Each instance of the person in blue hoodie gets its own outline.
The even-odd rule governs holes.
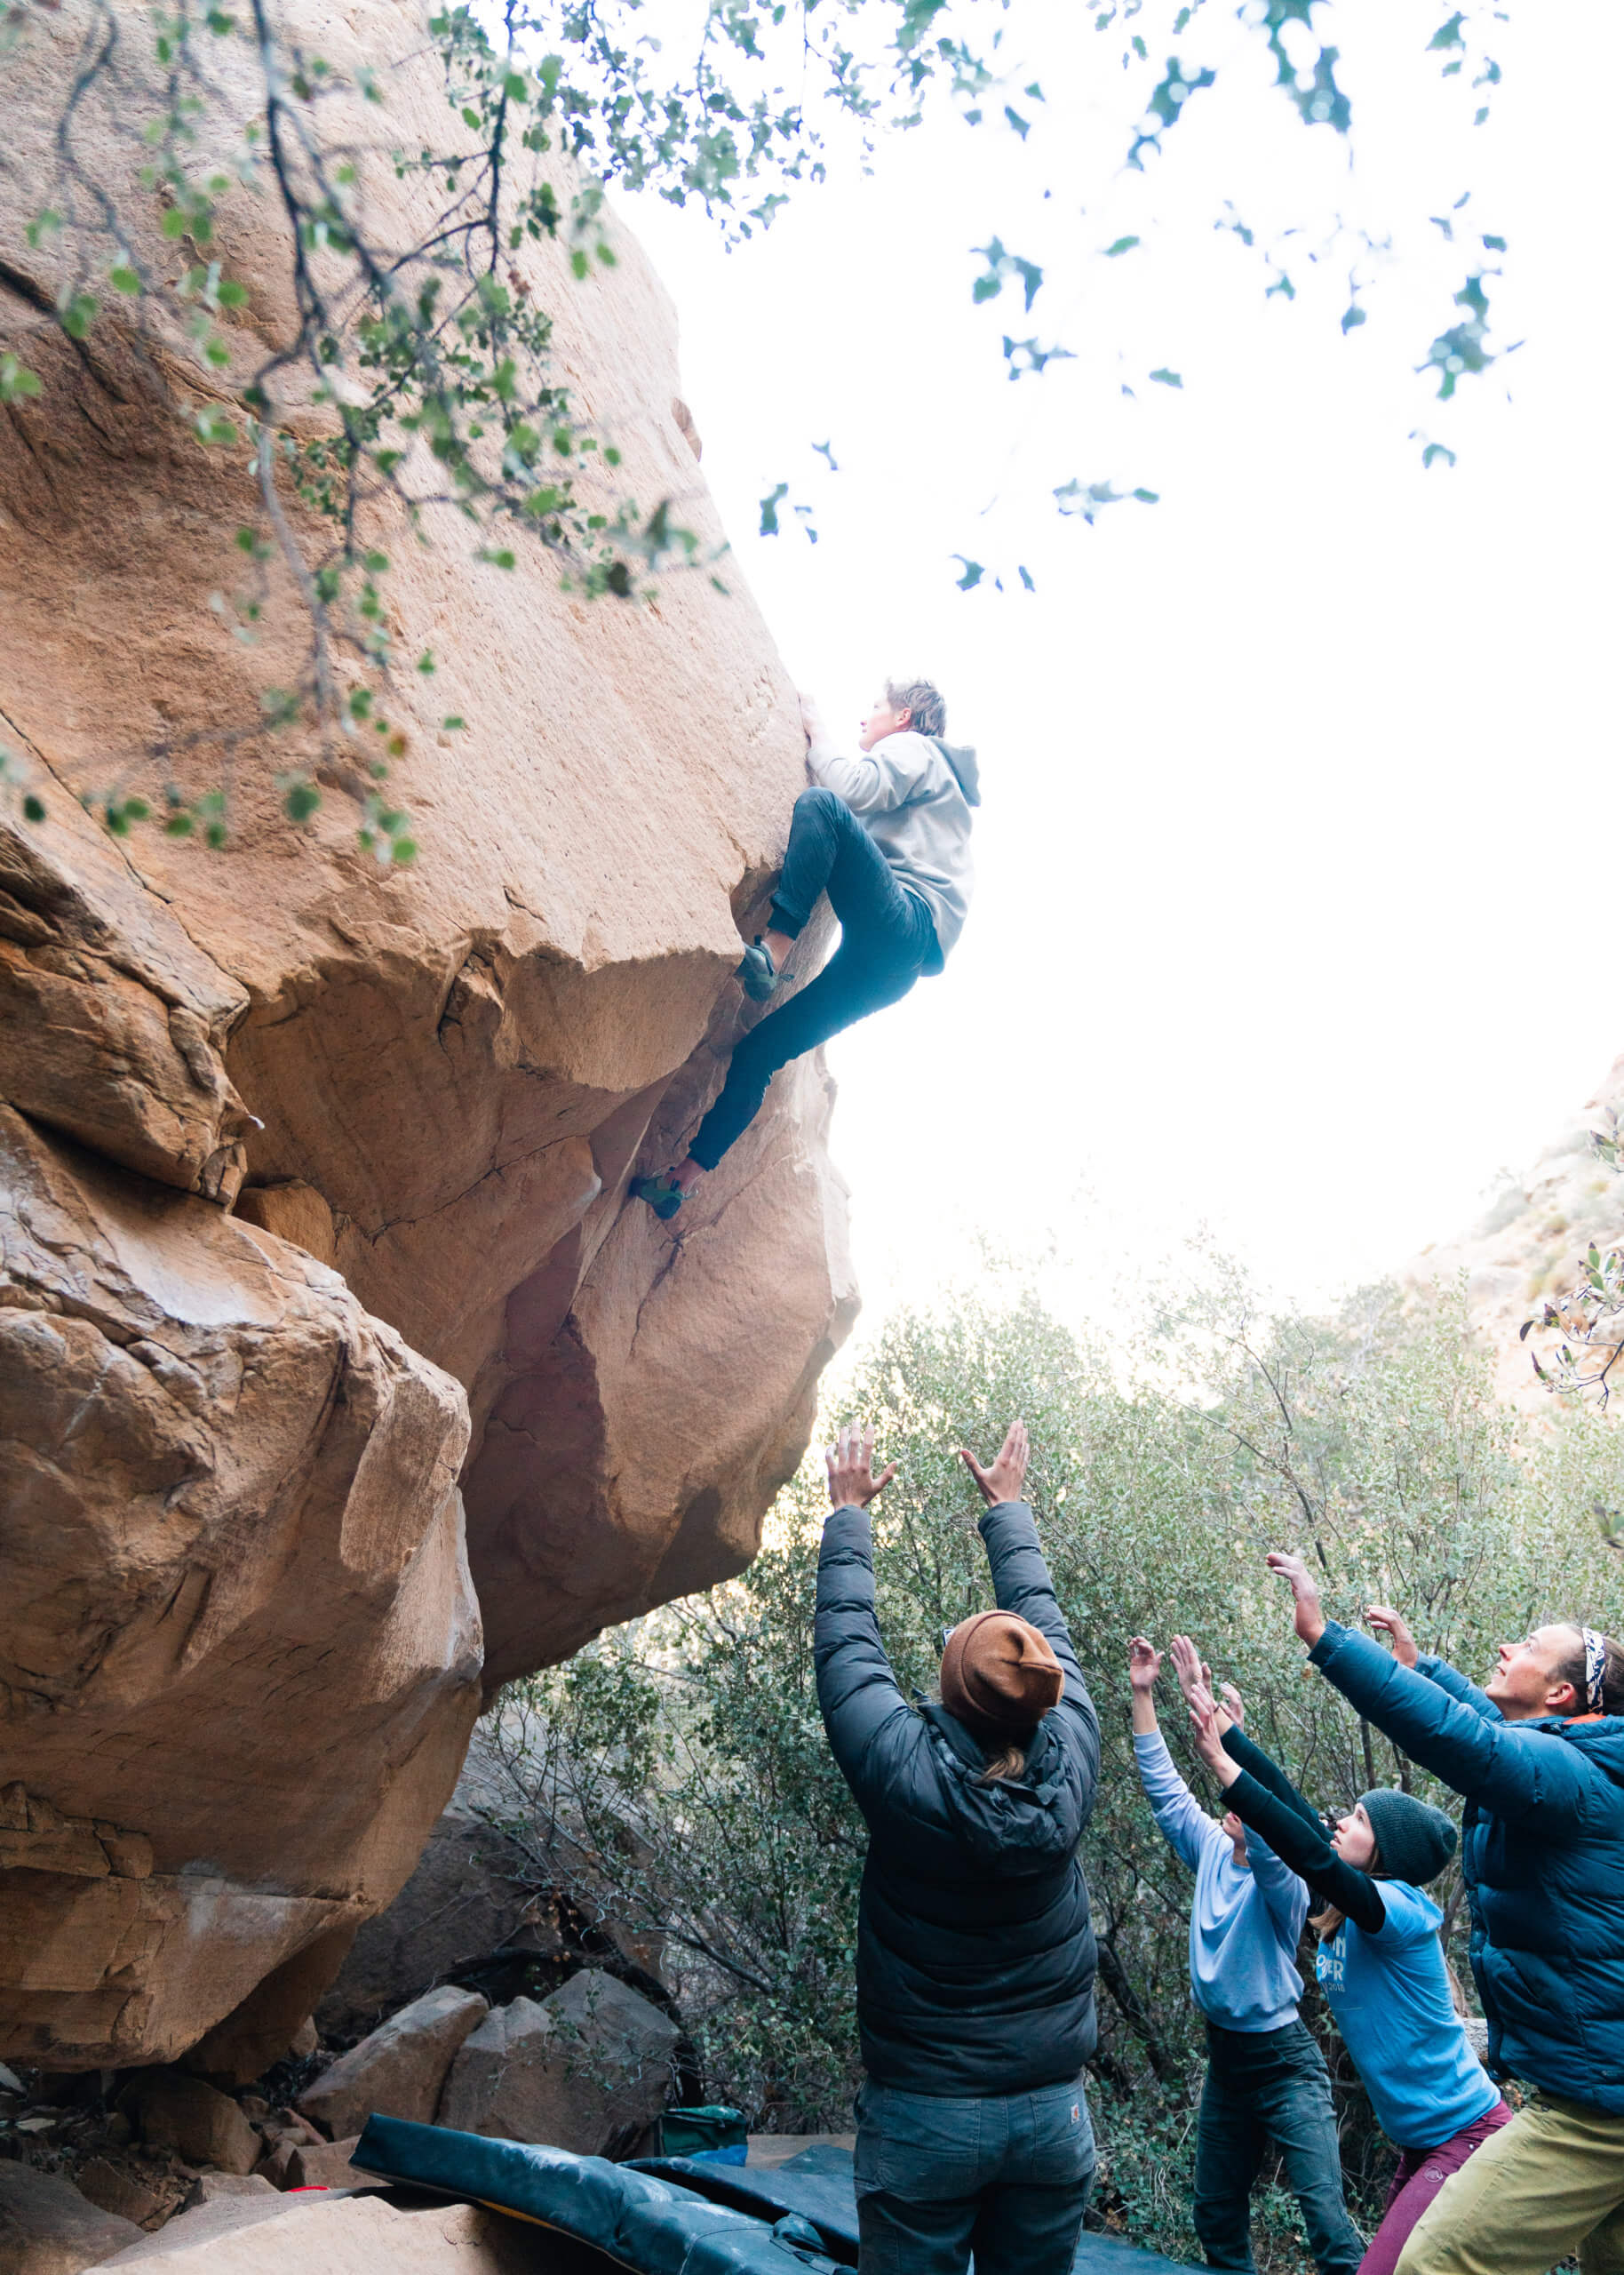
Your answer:
[[[1179,1774],[1159,1730],[1152,1690],[1164,1660],[1148,1640],[1136,1636],[1130,1646],[1129,1669],[1135,1764],[1159,1830],[1196,1880],[1190,1916],[1189,1961],[1192,1998],[1206,2019],[1208,2063],[1199,2108],[1192,2209],[1193,2224],[1212,2268],[1251,2271],[1250,2195],[1271,2143],[1278,2151],[1302,2210],[1311,2255],[1323,2275],[1352,2275],[1364,2249],[1346,2210],[1335,2119],[1325,2060],[1297,2010],[1304,1986],[1294,1962],[1310,1899],[1302,1880],[1236,1815],[1215,1822],[1199,1805]],[[1190,1696],[1205,1672],[1192,1643],[1178,1636],[1172,1648],[1182,1686]],[[1242,1713],[1238,1693],[1225,1689],[1230,1718]]]
[[[1423,1890],[1455,1853],[1456,1830],[1445,1813],[1404,1791],[1380,1787],[1365,1792],[1328,1834],[1324,1819],[1265,1752],[1232,1723],[1227,1728],[1205,1683],[1188,1692],[1198,1749],[1238,1817],[1267,1840],[1324,1903],[1311,1921],[1318,1939],[1316,1976],[1381,2127],[1399,2153],[1381,2221],[1360,2265],[1360,2275],[1394,2275],[1407,2239],[1445,2183],[1511,2118],[1511,2111],[1474,2052],[1456,2008],[1438,1933],[1444,1912]]]
[[[969,837],[980,794],[975,752],[945,741],[946,706],[935,687],[923,680],[888,683],[860,728],[856,755],[840,752],[810,705],[802,700],[809,786],[796,800],[768,931],[747,950],[736,974],[747,997],[764,1003],[784,992],[788,996],[742,1038],[732,1054],[726,1080],[681,1161],[661,1173],[633,1178],[628,1190],[663,1218],[673,1217],[701,1176],[713,1169],[759,1112],[773,1074],[852,1024],[902,999],[922,976],[940,975],[965,923],[974,882]],[[840,946],[820,972],[792,994],[785,989],[786,963],[795,941],[825,891],[842,929]]]
[[[1472,1913],[1470,1960],[1487,2024],[1490,2072],[1529,2083],[1537,2093],[1443,2185],[1407,2241],[1397,2275],[1540,2275],[1575,2253],[1584,2275],[1624,2275],[1624,1648],[1589,1624],[1554,1622],[1498,1648],[1496,1670],[1483,1688],[1440,1659],[1416,1655],[1401,1620],[1380,1606],[1365,1615],[1394,1636],[1395,1653],[1324,1616],[1314,1577],[1300,1556],[1277,1552],[1268,1562],[1293,1588],[1296,1632],[1324,1676],[1405,1754],[1465,1796],[1461,1858]]]
[[[1095,1944],[1078,1844],[1091,1813],[1100,1757],[1099,1727],[1024,1500],[1027,1433],[1017,1421],[989,1468],[963,1455],[987,1505],[980,1520],[997,1606],[962,1621],[945,1640],[938,1702],[904,1697],[888,1663],[876,1618],[872,1537],[867,1507],[895,1472],[872,1474],[872,1434],[846,1430],[826,1457],[832,1505],[819,1557],[814,1652],[819,1702],[831,1748],[868,1828],[856,1947],[857,2016],[863,2065],[855,2162],[862,2275],[964,2275],[973,2249],[977,2275],[1068,2275],[1092,2184],[1095,2152],[1081,2073],[1095,2045]]]

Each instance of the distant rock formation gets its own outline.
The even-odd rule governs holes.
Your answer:
[[[232,746],[231,844],[220,854],[141,828],[115,842],[78,802],[112,780],[159,803],[165,769],[143,754],[261,716],[261,695],[297,669],[298,607],[280,592],[259,645],[242,643],[209,598],[238,581],[235,531],[257,511],[240,452],[203,450],[153,392],[204,385],[185,340],[148,363],[108,315],[76,347],[53,326],[58,253],[25,239],[56,115],[91,15],[87,0],[34,12],[8,69],[8,167],[0,173],[0,333],[44,383],[0,414],[0,738],[30,770],[44,823],[0,786],[0,1071],[4,1153],[0,1478],[0,2054],[73,2068],[171,2059],[212,2027],[212,2071],[237,2071],[232,2032],[260,2058],[307,2013],[353,1933],[403,1881],[453,1784],[480,1685],[566,1655],[601,1624],[741,1569],[810,1429],[817,1377],[855,1315],[843,1189],[824,1152],[831,1091],[818,1061],[786,1072],[761,1118],[672,1226],[624,1201],[629,1175],[682,1150],[745,1010],[730,975],[771,882],[803,768],[794,693],[739,579],[672,574],[653,607],[571,596],[533,550],[512,573],[471,563],[468,525],[433,512],[386,582],[396,654],[437,658],[390,701],[410,746],[391,777],[421,840],[415,868],[384,872],[356,846],[354,810],[332,794],[307,831],[288,824],[275,777],[322,754],[258,733]],[[669,496],[710,545],[720,539],[678,385],[672,309],[635,247],[617,229],[617,264],[575,283],[565,248],[525,249],[513,262],[555,321],[556,358],[647,506]],[[362,0],[318,25],[330,63],[395,62],[379,145],[439,136],[445,93],[412,12]],[[289,262],[270,197],[242,194],[221,204],[219,252],[251,295],[224,330],[252,358],[287,331]],[[139,104],[126,86],[118,120],[93,91],[81,124],[108,167],[140,165]],[[219,43],[220,84],[249,101],[243,54]],[[370,195],[409,199],[383,164]]]
[[[1592,1242],[1605,1244],[1624,1237],[1624,1182],[1594,1152],[1589,1133],[1605,1127],[1611,1114],[1624,1112],[1624,1058],[1620,1058],[1573,1121],[1540,1156],[1526,1176],[1506,1185],[1477,1224],[1457,1240],[1431,1245],[1407,1267],[1405,1277],[1414,1286],[1452,1282],[1465,1273],[1470,1315],[1498,1354],[1497,1380],[1501,1394],[1523,1405],[1540,1406],[1549,1399],[1532,1370],[1528,1345],[1520,1340],[1520,1329],[1543,1299],[1571,1289],[1580,1277],[1581,1260]]]

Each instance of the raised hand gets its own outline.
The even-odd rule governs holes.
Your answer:
[[[897,1464],[892,1461],[877,1478],[873,1473],[874,1431],[854,1422],[841,1430],[833,1446],[825,1451],[825,1463],[832,1505],[837,1508],[845,1506],[865,1507],[896,1474]]]
[[[1222,1688],[1222,1701],[1231,1722],[1237,1729],[1245,1729],[1245,1711],[1242,1695],[1233,1683],[1225,1683]]]
[[[1374,1629],[1386,1632],[1391,1639],[1395,1658],[1402,1664],[1413,1668],[1417,1664],[1420,1654],[1413,1634],[1402,1615],[1389,1607],[1373,1605],[1366,1608],[1365,1621]]]
[[[1029,1440],[1024,1423],[1017,1419],[1010,1426],[997,1458],[984,1469],[971,1452],[960,1448],[959,1457],[972,1473],[988,1505],[1021,1499],[1029,1455]]]
[[[1289,1582],[1294,1598],[1295,1630],[1300,1639],[1311,1649],[1324,1634],[1325,1621],[1320,1608],[1318,1584],[1301,1555],[1286,1552],[1270,1552],[1266,1559],[1269,1570]]]
[[[1189,1699],[1192,1735],[1197,1752],[1222,1784],[1227,1787],[1239,1774],[1238,1767],[1223,1748],[1219,1712],[1210,1692],[1198,1683]]]
[[[1182,1634],[1175,1634],[1171,1640],[1169,1649],[1181,1689],[1187,1700],[1190,1697],[1192,1687],[1200,1685],[1205,1678],[1210,1690],[1210,1671],[1205,1667],[1197,1647],[1191,1638]]]
[[[1161,1670],[1163,1656],[1146,1638],[1136,1636],[1132,1640],[1129,1650],[1129,1667],[1130,1685],[1134,1690],[1149,1693],[1153,1688]]]

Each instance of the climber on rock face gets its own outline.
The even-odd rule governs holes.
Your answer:
[[[963,925],[974,879],[968,843],[979,792],[975,753],[945,743],[945,703],[932,684],[889,682],[861,728],[856,757],[840,754],[810,702],[801,699],[810,786],[797,798],[768,929],[746,953],[736,974],[748,997],[767,1002],[784,986],[784,960],[824,890],[841,925],[840,946],[822,970],[743,1037],[733,1054],[726,1082],[681,1162],[660,1176],[634,1177],[629,1189],[664,1218],[674,1216],[699,1176],[714,1168],[759,1111],[773,1074],[846,1027],[904,996],[922,974],[938,974]]]

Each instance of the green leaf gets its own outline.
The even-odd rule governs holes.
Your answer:
[[[466,721],[460,714],[449,714],[442,719],[442,729],[445,731],[457,731],[466,730]]]
[[[416,860],[418,850],[417,842],[409,836],[398,835],[394,838],[391,849],[391,858],[394,864],[407,866]]]
[[[967,591],[974,588],[982,581],[985,572],[983,564],[971,560],[960,554],[955,554],[951,556],[961,563],[963,573],[955,582],[958,589]]]
[[[1504,236],[1497,235],[1484,235],[1481,239],[1482,244],[1487,249],[1501,252],[1506,251],[1508,241]]]
[[[1341,320],[1341,328],[1344,335],[1367,322],[1367,312],[1357,303],[1350,303]]]
[[[1434,464],[1441,461],[1451,467],[1456,465],[1456,453],[1443,443],[1435,442],[1428,444],[1422,451],[1422,465],[1424,469],[1429,469]]]
[[[39,396],[43,384],[36,374],[20,363],[12,353],[0,353],[0,403]]]
[[[1461,29],[1464,20],[1464,12],[1457,12],[1436,30],[1428,44],[1428,52],[1446,50],[1465,45]]]
[[[388,556],[379,550],[370,550],[364,555],[363,564],[369,574],[375,576],[386,572],[390,565]]]
[[[239,281],[230,278],[221,278],[217,288],[217,298],[222,306],[235,307],[245,306],[249,297],[247,288]]]
[[[187,811],[179,811],[171,815],[164,823],[164,834],[171,837],[179,838],[190,835],[194,827],[194,817]]]
[[[46,819],[46,809],[37,795],[31,793],[25,794],[22,802],[22,809],[25,818],[32,823],[41,823]]]
[[[1103,250],[1103,258],[1115,259],[1139,245],[1142,240],[1136,235],[1127,235],[1120,237]]]
[[[1148,373],[1150,380],[1171,387],[1182,389],[1183,382],[1180,374],[1166,367],[1160,367]]]
[[[1138,501],[1147,503],[1159,503],[1159,494],[1145,487],[1136,487],[1131,493],[1132,497]]]
[[[436,669],[436,664],[432,650],[426,650],[418,659],[416,667],[418,673],[426,676],[433,675]]]
[[[300,779],[290,786],[284,796],[284,810],[290,819],[298,824],[306,823],[318,810],[322,802],[321,794],[313,783]]]
[[[128,262],[119,262],[109,270],[107,281],[115,291],[131,295],[139,294],[142,289],[141,280],[138,272]]]
[[[171,205],[163,213],[161,225],[163,235],[168,239],[179,239],[187,234],[187,216],[182,209]]]
[[[513,102],[525,102],[529,100],[529,88],[528,80],[521,73],[507,73],[502,82],[504,93]]]

